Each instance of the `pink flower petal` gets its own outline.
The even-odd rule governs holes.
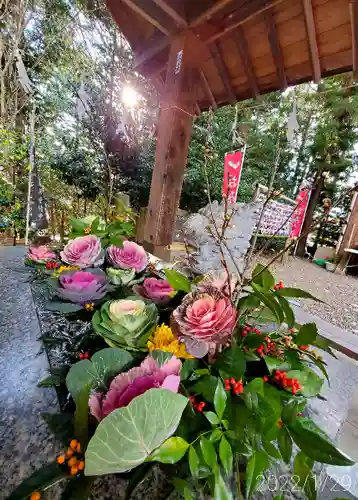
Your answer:
[[[167,376],[162,384],[161,388],[166,389],[172,392],[178,392],[179,387],[180,383],[180,376],[174,375],[170,375],[168,376]]]

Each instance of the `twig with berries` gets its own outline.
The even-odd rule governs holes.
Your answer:
[[[230,379],[225,379],[224,381],[225,385],[225,389],[226,391],[230,391],[232,390],[235,395],[239,395],[240,394],[244,391],[243,384],[242,380],[236,381],[233,377]]]

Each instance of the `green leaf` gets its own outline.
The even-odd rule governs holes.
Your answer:
[[[297,418],[298,409],[298,405],[296,401],[291,401],[283,407],[282,412],[282,421],[287,425],[293,424]]]
[[[316,324],[314,323],[309,323],[302,325],[296,337],[295,338],[295,343],[299,346],[304,345],[308,345],[314,343],[316,339],[318,334],[318,330]]]
[[[292,438],[300,449],[312,460],[333,465],[346,466],[355,464],[354,462],[341,452],[326,438],[322,435],[308,429],[307,426],[303,426],[300,421],[302,419],[297,419],[293,425],[288,426]]]
[[[217,415],[213,412],[209,411],[209,412],[204,413],[205,416],[212,425],[218,425],[220,422],[220,420]]]
[[[218,379],[211,375],[209,376],[202,376],[194,385],[190,387],[191,391],[197,393],[201,395],[208,401],[213,402],[215,392],[217,387]]]
[[[244,353],[241,347],[237,345],[233,345],[232,347],[225,349],[223,353],[219,355],[216,362],[216,366],[219,370],[223,378],[229,378],[233,377],[236,380],[241,380],[243,376],[245,371],[246,363]]]
[[[218,379],[218,381],[214,396],[214,404],[216,412],[219,418],[220,419],[221,419],[225,410],[227,398],[227,395],[220,379]]]
[[[323,301],[315,297],[308,292],[305,291],[297,288],[283,287],[285,288],[280,289],[276,292],[279,296],[283,297],[292,298],[306,298],[314,300],[318,302],[323,302]]]
[[[188,359],[187,361],[186,359],[182,365],[181,372],[180,371],[181,380],[187,380],[195,369],[197,369],[200,363],[198,359]]]
[[[221,437],[223,433],[224,432],[220,429],[217,428],[213,430],[209,437],[209,439],[211,442],[215,442],[219,440]]]
[[[268,455],[275,459],[281,459],[281,456],[279,452],[275,446],[270,442],[265,440],[263,440],[262,443],[262,445],[264,449]]]
[[[266,453],[262,451],[256,451],[252,456],[248,462],[246,472],[246,497],[248,500],[252,496],[260,482],[262,478],[262,474],[269,468],[270,464],[269,459]]]
[[[282,360],[275,357],[268,356],[264,356],[263,358],[270,373],[277,369],[283,370],[283,369],[287,370],[289,368],[288,364],[282,361]]]
[[[47,388],[52,387],[56,387],[60,386],[63,382],[63,378],[59,375],[54,374],[50,374],[39,382],[37,385],[37,387]]]
[[[223,479],[220,473],[216,473],[215,476],[214,496],[214,500],[233,500],[233,496],[226,483]]]
[[[200,460],[198,455],[193,446],[189,446],[189,456],[188,454],[189,465],[190,471],[193,477],[197,477],[199,472],[200,466]]]
[[[164,389],[151,389],[143,394],[133,399],[128,406],[115,410],[102,420],[99,424],[94,435],[90,441],[85,456],[85,474],[89,476],[125,472],[131,470],[144,462],[151,454],[157,448],[174,433],[179,423],[188,399],[183,396]]]
[[[96,232],[98,229],[100,222],[100,217],[96,217],[93,221],[91,225],[91,232],[92,234]]]
[[[108,387],[108,378],[113,377],[128,368],[128,366],[132,363],[133,359],[132,355],[128,352],[122,349],[116,348],[105,348],[99,351],[98,351],[91,357],[91,361],[96,371],[96,383],[100,386]]]
[[[215,449],[213,444],[207,439],[206,439],[203,435],[200,440],[200,445],[204,460],[209,466],[213,471],[217,466],[217,458]]]
[[[119,248],[122,248],[123,246],[123,242],[125,238],[122,236],[110,236],[110,244],[115,246]]]
[[[44,308],[51,311],[58,312],[64,314],[72,314],[77,312],[81,310],[83,310],[83,306],[74,303],[66,302],[53,301],[51,302],[47,302],[44,304]]]
[[[295,324],[295,316],[293,311],[288,301],[283,297],[278,296],[278,300],[284,312],[286,318],[286,322],[288,326],[288,328],[293,328]]]
[[[83,476],[79,477],[68,482],[66,486],[61,495],[61,500],[87,500],[90,496],[91,491],[95,478],[91,478]]]
[[[252,393],[259,394],[264,397],[264,383],[262,378],[255,378],[245,386],[244,391],[246,393]]]
[[[167,362],[168,360],[172,358],[173,354],[174,353],[157,350],[153,350],[150,354],[151,357],[161,366]]]
[[[227,475],[229,475],[232,473],[233,459],[233,453],[230,445],[225,436],[222,436],[219,447],[219,456],[224,469]]]
[[[61,480],[69,477],[68,472],[55,462],[41,467],[30,476],[23,480],[19,486],[11,493],[7,500],[28,500],[33,491],[41,491],[45,488],[49,487]]]
[[[296,475],[299,479],[297,484],[301,487],[303,487],[305,483],[307,477],[311,472],[313,467],[314,461],[308,457],[301,451],[296,455],[294,460],[293,471],[293,475]]]
[[[280,452],[283,459],[286,463],[289,463],[292,455],[292,440],[290,435],[285,427],[281,427],[278,433],[277,440]]]
[[[309,368],[305,366],[304,370],[291,370],[287,373],[287,377],[297,379],[301,385],[300,393],[306,397],[313,397],[320,393],[323,383],[323,379],[317,375],[314,371]]]
[[[239,310],[241,315],[245,313],[248,310],[252,309],[256,309],[260,304],[260,300],[256,297],[250,293],[250,294],[240,298],[237,305],[237,309]]]
[[[168,281],[170,285],[174,290],[187,292],[188,294],[191,290],[191,284],[188,278],[182,274],[177,271],[170,269],[165,269],[166,280]]]
[[[267,291],[272,290],[275,284],[275,280],[273,276],[269,270],[264,268],[267,267],[262,264],[258,263],[255,267],[252,273],[253,278],[252,279],[253,283],[254,283],[260,286],[264,291]]]
[[[314,462],[309,458],[301,451],[296,455],[294,460],[293,471],[293,476],[296,485],[300,486],[305,493],[308,500],[315,500],[317,495],[316,488],[316,482],[312,473],[312,470]]]
[[[163,443],[160,447],[156,449],[148,459],[148,460],[152,460],[157,461],[162,463],[173,464],[179,461],[185,454],[189,446],[189,443],[180,437],[171,437]]]
[[[274,294],[269,292],[263,293],[259,290],[257,286],[253,283],[252,285],[255,291],[255,294],[265,306],[269,308],[275,316],[279,325],[284,321],[284,314],[280,305],[276,299],[275,295]]]
[[[83,234],[85,229],[88,227],[88,223],[82,219],[70,218],[69,221],[70,227],[71,225],[72,230],[80,233]]]

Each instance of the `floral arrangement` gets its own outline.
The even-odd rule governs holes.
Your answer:
[[[73,402],[73,414],[63,413],[45,416],[52,431],[63,439],[64,449],[54,462],[44,467],[28,478],[10,495],[9,499],[39,499],[43,490],[62,480],[64,487],[63,498],[88,498],[96,475],[123,474],[130,479],[126,495],[127,499],[154,466],[163,468],[171,484],[187,499],[210,497],[218,499],[251,498],[261,484],[270,468],[280,463],[287,463],[292,470],[294,485],[310,500],[316,498],[314,462],[344,466],[352,465],[352,461],[335,447],[328,437],[308,416],[306,406],[309,399],[318,396],[328,372],[320,351],[332,354],[328,342],[319,336],[315,323],[298,325],[290,304],[290,298],[314,298],[308,292],[278,284],[267,267],[257,264],[250,279],[241,280],[228,274],[213,273],[206,276],[187,277],[174,269],[166,269],[164,274],[151,265],[144,249],[128,239],[116,245],[106,233],[97,235],[98,225],[94,224],[86,234],[77,236],[57,251],[30,248],[27,260],[40,270],[51,284],[48,307],[59,314],[84,315],[91,321],[96,344],[87,351],[78,353],[78,361],[68,367],[63,383]]]

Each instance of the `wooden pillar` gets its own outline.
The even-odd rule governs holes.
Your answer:
[[[195,112],[195,59],[198,55],[198,40],[191,31],[186,31],[174,39],[171,45],[165,84],[165,90],[162,101],[158,129],[155,166],[153,174],[146,220],[143,244],[146,250],[161,258],[168,260],[169,256],[168,245],[171,245],[176,212],[179,205],[181,191],[191,134],[193,119]]]

